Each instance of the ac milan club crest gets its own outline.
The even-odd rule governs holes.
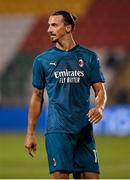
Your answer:
[[[56,161],[54,157],[53,160],[53,165],[56,166]]]
[[[79,59],[79,66],[82,67],[84,66],[84,61],[81,59]]]

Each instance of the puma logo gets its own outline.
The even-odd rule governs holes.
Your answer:
[[[55,62],[51,62],[48,64],[56,66],[56,63]]]

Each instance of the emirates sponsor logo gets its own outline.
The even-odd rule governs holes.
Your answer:
[[[80,71],[74,70],[76,71],[68,71],[67,69],[64,71],[58,71],[54,72],[55,77],[56,79],[60,77],[83,77],[84,75],[84,71]]]
[[[84,71],[74,70],[75,71],[70,71],[66,69],[65,71],[58,71],[54,72],[54,74],[55,78],[59,80],[59,83],[80,83],[80,80],[83,76],[84,78]]]

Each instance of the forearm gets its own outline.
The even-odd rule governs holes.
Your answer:
[[[101,108],[102,110],[105,108],[106,100],[107,102],[107,97],[106,92],[104,86],[102,86],[95,94],[95,105],[97,108]]]
[[[34,134],[36,124],[42,109],[43,99],[43,93],[40,93],[39,90],[35,89],[31,98],[30,103],[28,115],[28,127],[27,134],[32,135]]]
[[[99,82],[100,83],[95,83],[93,86],[93,87],[95,94],[95,107],[90,109],[88,113],[87,114],[87,115],[89,118],[90,123],[98,123],[102,118],[102,113],[106,103],[107,98],[105,89],[104,84]]]

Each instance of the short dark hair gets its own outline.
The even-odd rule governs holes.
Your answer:
[[[75,23],[77,19],[77,17],[66,11],[60,10],[61,11],[57,11],[52,14],[53,15],[62,15],[64,19],[65,24],[68,24],[66,25],[70,24],[72,27],[72,31],[74,29]]]

